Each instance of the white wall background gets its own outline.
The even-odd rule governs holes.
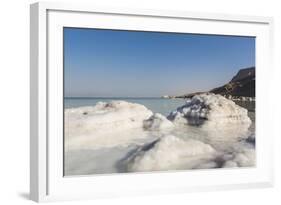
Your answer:
[[[0,204],[31,204],[32,202],[28,200],[29,184],[29,4],[36,1],[22,0],[2,0],[0,6],[0,72],[0,140],[0,162],[1,166],[0,171]],[[158,9],[197,11],[238,14],[269,16],[273,16],[275,21],[275,70],[272,74],[272,80],[275,81],[275,88],[272,92],[272,100],[276,109],[274,125],[275,133],[275,163],[276,183],[275,188],[201,193],[192,193],[172,195],[139,197],[77,202],[66,202],[72,204],[90,204],[94,203],[103,204],[154,204],[231,204],[268,204],[272,205],[281,203],[281,159],[280,161],[281,151],[280,142],[281,134],[280,130],[281,122],[278,117],[281,113],[279,104],[281,94],[280,90],[281,80],[280,56],[281,50],[281,7],[278,0],[204,0],[135,0],[92,0],[91,2],[101,6]]]

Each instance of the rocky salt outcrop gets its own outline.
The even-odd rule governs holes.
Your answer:
[[[243,148],[242,150],[235,152],[228,157],[229,159],[224,162],[223,167],[226,168],[243,167],[251,167],[255,166],[256,162],[256,153],[254,148]]]
[[[164,116],[159,113],[154,113],[149,119],[145,120],[143,125],[144,129],[153,131],[157,131],[170,129],[174,128],[174,124]]]
[[[105,132],[111,132],[113,128],[114,131],[119,130],[124,130],[134,128],[141,128],[143,125],[143,121],[149,118],[153,113],[148,109],[144,106],[139,104],[122,101],[113,101],[108,103],[100,102],[92,107],[83,107],[68,109],[66,109],[65,114],[65,119],[67,119],[67,131],[71,134],[77,134],[81,132],[95,132],[95,133],[100,131]]]
[[[209,145],[197,140],[191,139],[185,140],[172,135],[167,135],[151,143],[143,146],[136,150],[127,160],[127,167],[128,171],[140,172],[141,171],[155,171],[166,170],[187,169],[191,169],[199,166],[200,165],[213,160],[217,152]]]
[[[187,99],[186,104],[178,108],[175,111],[171,112],[167,118],[175,124],[185,124],[199,126],[210,126],[214,128],[220,128],[224,129],[228,126],[232,126],[232,124],[238,124],[246,128],[246,129],[250,126],[251,122],[250,118],[248,116],[248,111],[231,101],[220,95],[217,95],[210,93],[206,94],[202,94],[196,95],[191,98]]]
[[[116,146],[126,144],[139,137],[145,137],[143,130],[143,122],[149,118],[153,113],[144,106],[139,104],[126,102],[127,101],[114,101],[107,103],[101,101],[94,106],[65,109],[65,123],[66,149],[71,148],[71,149],[80,148],[90,148],[102,146]]]

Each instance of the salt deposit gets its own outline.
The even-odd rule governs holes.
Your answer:
[[[149,171],[164,170],[187,169],[191,169],[200,165],[200,164],[213,158],[216,152],[210,145],[204,143],[197,140],[190,139],[184,140],[172,135],[167,135],[148,145],[146,145],[140,148],[133,154],[128,159],[128,171]]]
[[[152,112],[142,105],[123,101],[113,101],[109,103],[99,102],[96,106],[90,107],[83,107],[68,109],[65,112],[65,135],[67,139],[65,140],[66,148],[87,148],[103,146],[113,146],[125,144],[129,141],[135,140],[131,138],[141,138],[145,137],[145,133],[143,133],[143,121],[149,118],[152,114]]]
[[[255,166],[255,149],[251,148],[245,148],[241,151],[237,152],[232,155],[231,159],[227,160],[224,164],[223,167],[227,168],[234,167],[250,167]]]
[[[237,105],[232,101],[220,95],[217,95],[211,93],[196,95],[186,101],[186,104],[174,111],[169,114],[168,118],[172,121],[177,124],[186,124],[198,126],[208,126],[220,128],[224,128],[226,126],[231,126],[231,124],[238,124],[242,125],[247,128],[250,126],[251,122],[246,109],[241,107]]]
[[[159,113],[155,113],[157,114],[153,114],[149,119],[145,120],[143,125],[145,129],[152,130],[152,131],[159,130],[157,131],[162,130],[174,128],[174,124],[170,121],[164,116]]]

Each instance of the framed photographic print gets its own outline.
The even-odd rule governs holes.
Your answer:
[[[91,5],[51,3],[36,3],[31,6],[31,170],[30,196],[33,201],[44,201],[135,195],[139,194],[164,193],[272,186],[273,180],[271,114],[266,108],[270,106],[269,97],[271,65],[272,27],[272,19],[268,17],[260,17],[197,13],[178,11],[163,11],[108,8],[97,8]]]

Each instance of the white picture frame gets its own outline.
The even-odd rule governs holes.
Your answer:
[[[38,202],[43,201],[64,200],[136,195],[197,191],[233,189],[240,188],[269,187],[273,185],[273,134],[270,128],[272,114],[263,108],[270,106],[269,96],[270,82],[269,75],[272,69],[271,61],[273,40],[273,19],[269,17],[246,16],[178,11],[164,11],[117,8],[100,8],[88,4],[54,3],[39,2],[31,5],[30,22],[30,50],[31,80],[30,87],[31,91],[30,102],[31,113],[30,156],[30,198]],[[256,36],[256,64],[257,82],[256,86],[257,112],[256,118],[257,134],[256,150],[257,164],[255,168],[226,169],[146,173],[114,174],[110,175],[96,175],[79,177],[63,177],[62,159],[63,153],[62,119],[63,111],[62,71],[63,59],[62,44],[63,38],[61,29],[66,26],[73,27],[123,29],[130,30],[159,31],[195,33],[208,34],[239,35]]]

